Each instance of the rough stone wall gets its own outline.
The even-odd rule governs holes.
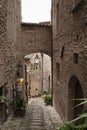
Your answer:
[[[47,55],[43,54],[43,90],[45,90],[49,91],[50,94],[51,92],[51,57],[50,57]],[[50,77],[49,78],[49,76],[50,76]]]
[[[1,71],[0,76],[0,86],[2,86],[5,82],[5,67],[4,54],[5,52],[4,47],[6,43],[6,35],[7,37],[6,28],[6,19],[7,13],[6,15],[7,7],[7,2],[4,0],[2,1],[0,1],[0,73]]]
[[[16,77],[17,63],[20,56],[20,49],[19,51],[20,41],[19,37],[20,35],[20,28],[21,20],[20,16],[21,17],[20,15],[21,11],[20,7],[21,5],[20,0],[13,0],[15,1],[8,0],[7,11],[7,39],[6,50],[6,54],[5,56],[7,57],[5,57],[7,61],[6,60],[6,65],[7,71],[6,69],[7,78],[9,78],[8,81],[11,82],[12,85],[14,80],[16,80],[13,78],[17,78]]]
[[[10,99],[13,95],[12,94],[12,87],[14,86],[17,75],[16,76],[17,69],[17,65],[18,59],[17,54],[18,48],[17,50],[18,46],[17,48],[18,43],[18,39],[17,38],[18,32],[17,28],[19,28],[18,25],[19,27],[18,20],[19,22],[19,17],[16,16],[20,13],[19,11],[19,7],[17,11],[17,9],[18,5],[17,7],[19,0],[13,0],[15,1],[8,0],[7,3],[7,12],[6,27],[7,37],[7,41],[5,45],[5,72],[6,80],[8,83],[7,88],[8,86],[8,96]]]
[[[42,52],[49,55],[50,57],[51,55],[51,26],[46,25],[32,24],[22,23],[22,46],[23,56],[27,55],[28,54]]]
[[[30,88],[30,94],[32,97],[36,96],[40,96],[42,92],[42,87],[41,74],[41,70],[37,70],[36,72],[30,73],[29,77],[30,75],[29,79],[30,79],[29,83],[30,81],[30,86],[31,90]]]
[[[13,99],[13,90],[12,88],[15,84],[16,80],[18,76],[17,77],[18,68],[19,58],[21,62],[21,43],[20,45],[21,41],[20,43],[21,37],[20,39],[21,35],[21,14],[20,16],[21,12],[21,1],[19,0],[8,0],[7,7],[7,22],[6,20],[7,24],[6,22],[7,26],[6,25],[7,29],[7,42],[5,46],[6,49],[5,54],[5,72],[6,80],[8,83],[7,85],[8,93],[7,95],[11,101],[9,99],[9,112],[11,112],[11,105],[10,107],[11,102]]]
[[[21,52],[19,48],[20,44],[21,28],[21,5],[20,0],[1,0],[0,3],[0,71],[1,69],[0,78],[0,88],[3,84],[4,88],[6,86],[7,91],[6,96],[10,98],[8,99],[11,99],[11,101],[9,101],[9,105],[12,100],[13,95],[12,88],[14,86],[17,75],[17,72],[16,74],[18,67],[17,69],[18,60],[20,56],[20,52]],[[10,108],[9,110],[10,113]],[[7,107],[9,108],[11,107]]]
[[[69,97],[68,95],[70,90],[69,85],[69,81],[72,76],[75,75],[79,81],[81,85],[84,96],[85,98],[87,95],[87,71],[86,73],[87,67],[87,61],[86,63],[87,55],[87,12],[87,1],[85,0],[81,1],[79,0],[77,4],[75,1],[76,0],[53,0],[52,3],[52,21],[53,39],[53,85],[54,101],[54,105],[57,110],[60,114],[62,118],[62,119],[66,120],[70,117],[68,117],[68,113],[70,109],[68,108],[69,106]],[[78,55],[78,63],[74,63],[74,53],[77,53]]]

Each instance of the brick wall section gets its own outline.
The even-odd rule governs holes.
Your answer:
[[[86,58],[87,52],[87,44],[86,46],[87,40],[87,32],[86,34],[87,28],[87,24],[86,26],[87,18],[87,1],[85,0],[82,2],[80,4],[78,9],[75,9],[75,4],[74,0],[59,0],[59,27],[57,33],[56,30],[56,6],[58,2],[58,1],[53,0],[52,14],[52,21],[53,39],[53,78],[54,96],[54,105],[57,110],[60,114],[62,118],[62,119],[66,120],[68,119],[69,107],[68,109],[69,103],[68,105],[69,99],[68,95],[69,91],[69,81],[72,76],[75,75],[78,79],[82,87],[82,88],[84,95],[85,96],[86,96],[87,90],[87,71],[86,73],[87,67],[87,61],[86,63],[87,56]],[[56,63],[59,63],[60,67],[60,78],[57,82],[56,74],[57,70],[56,67]],[[78,53],[78,64],[75,64],[73,61],[73,55],[74,53]],[[63,46],[65,47],[64,51],[63,58],[61,58],[61,54]]]
[[[49,55],[50,57],[51,55],[51,26],[45,25],[34,24],[30,24],[22,23],[22,40],[23,56],[24,56],[28,54],[42,52]]]

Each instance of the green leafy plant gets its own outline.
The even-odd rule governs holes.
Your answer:
[[[48,95],[48,91],[46,90],[44,90],[43,93],[43,95]]]
[[[87,110],[86,110],[82,113],[81,113],[78,117],[73,120],[65,122],[61,127],[56,129],[57,130],[87,130]],[[82,101],[82,102],[74,107],[74,108],[77,107],[78,107],[82,105],[87,103],[87,98],[82,98],[84,99],[72,99],[74,100],[78,100]],[[80,120],[81,123],[79,124],[76,122],[78,121]]]
[[[48,92],[49,91],[45,90],[43,92],[43,97],[44,101],[46,104],[47,105],[51,105],[52,103],[52,96],[48,94]]]
[[[0,96],[0,103],[7,103],[8,99],[6,96]]]
[[[52,103],[52,96],[50,95],[46,95],[42,98],[44,98],[44,103],[45,101],[46,105],[51,105]]]
[[[24,100],[17,97],[14,103],[14,107],[15,111],[18,110],[25,110],[26,106],[26,102]]]

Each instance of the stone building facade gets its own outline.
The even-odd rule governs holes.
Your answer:
[[[54,105],[56,109],[60,114],[63,120],[72,119],[82,112],[83,108],[83,106],[78,108],[72,109],[71,108],[80,102],[73,101],[69,100],[75,98],[80,98],[87,97],[87,50],[87,4],[87,0],[53,0],[52,3],[52,24],[53,44],[53,97]]]
[[[52,19],[52,31],[50,25],[36,24],[27,24],[21,23],[21,0],[1,0],[0,3],[0,72],[1,70],[0,77],[0,89],[2,86],[2,91],[1,95],[5,95],[10,99],[8,103],[8,110],[7,114],[11,113],[10,107],[11,109],[11,103],[13,99],[12,90],[13,92],[13,87],[15,86],[15,82],[17,78],[18,66],[18,64],[22,64],[24,70],[24,57],[25,55],[38,52],[47,54],[52,57],[52,70],[53,92],[53,103],[56,109],[64,120],[71,119],[75,117],[75,115],[77,115],[83,110],[83,106],[77,109],[72,110],[70,109],[72,106],[77,104],[77,102],[72,102],[68,99],[86,97],[87,93],[87,61],[86,63],[87,57],[87,44],[86,46],[87,40],[87,0],[52,0],[52,15],[51,13]]]
[[[1,0],[0,3],[0,71],[1,69],[0,78],[0,88],[2,87],[1,97],[3,95],[7,97],[8,97],[8,105],[5,112],[4,111],[3,115],[7,113],[8,116],[12,111],[11,110],[13,99],[13,93],[15,86],[16,81],[19,75],[19,70],[21,64],[22,68],[20,72],[21,73],[20,75],[25,78],[25,68],[24,57],[27,53],[28,54],[39,52],[42,52],[47,54],[51,56],[51,26],[49,25],[41,25],[39,26],[35,24],[36,25],[31,25],[21,24],[22,19],[21,18],[21,0]],[[0,118],[2,119],[2,115]],[[5,119],[4,117],[3,122]],[[25,89],[24,92],[25,94]]]
[[[8,110],[4,111],[3,115],[7,112],[8,115],[10,112],[10,105],[12,101],[12,92],[11,92],[14,85],[15,84],[16,76],[17,69],[18,57],[20,57],[19,49],[18,45],[20,45],[19,42],[19,36],[21,28],[20,29],[21,16],[19,12],[21,11],[21,4],[19,0],[12,1],[10,0],[1,0],[0,3],[0,71],[1,69],[0,78],[0,87],[2,91],[0,95],[1,96],[3,95],[9,98],[7,109]],[[0,117],[2,120],[3,121],[5,120],[4,116],[2,117]]]

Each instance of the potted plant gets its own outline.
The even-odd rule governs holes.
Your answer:
[[[0,95],[0,122],[2,122],[6,121],[7,117],[6,108],[7,110],[7,104],[8,98],[6,96],[2,95],[1,97]]]
[[[6,96],[2,95],[1,97],[0,95],[0,104],[4,103],[5,105],[7,103],[8,99]]]
[[[44,101],[46,104],[47,105],[52,105],[52,96],[48,94],[48,92],[49,91],[45,90],[43,92],[43,97]]]
[[[26,104],[25,100],[21,99],[22,98],[17,97],[14,102],[14,114],[17,116],[24,116],[26,109]]]
[[[45,101],[46,105],[52,105],[52,96],[50,95],[46,95],[44,98],[44,103]]]

